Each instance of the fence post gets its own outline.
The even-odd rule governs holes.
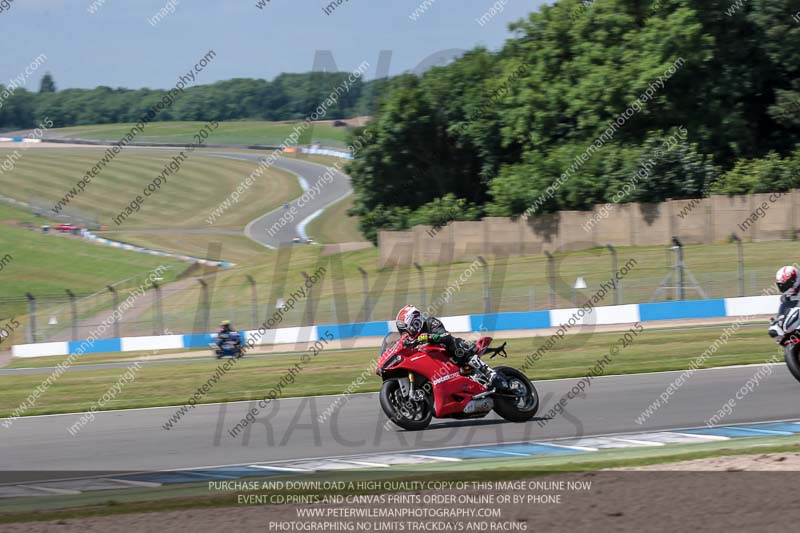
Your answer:
[[[614,288],[614,304],[619,306],[620,302],[620,290],[621,280],[618,282],[616,278],[617,266],[618,266],[617,259],[617,253],[615,249],[610,243],[606,245],[611,254],[611,266],[612,270],[611,275],[612,284]]]
[[[118,294],[116,290],[113,286],[109,285],[108,284],[107,288],[110,292],[112,296],[112,315],[114,319],[114,338],[121,338],[120,331],[120,327],[119,322],[114,312],[118,310]]]
[[[369,322],[371,318],[371,311],[368,274],[363,268],[359,266],[358,269],[362,276],[363,282],[364,306],[365,313],[365,317],[364,321]]]
[[[745,295],[745,286],[744,273],[743,244],[740,238],[734,233],[732,233],[731,238],[735,241],[737,245],[738,257],[738,274],[739,296],[742,297]]]
[[[258,302],[256,282],[251,275],[246,275],[246,280],[250,283],[251,289],[251,300],[252,318],[252,322],[254,329],[258,329],[259,325],[258,320]]]
[[[303,325],[306,326],[310,326],[314,324],[313,317],[313,301],[312,292],[313,284],[309,282],[310,277],[305,271],[301,271],[301,274],[306,282],[306,289],[307,287],[306,296],[306,314]]]
[[[78,323],[76,303],[76,299],[74,293],[70,289],[66,289],[66,292],[70,300],[71,313],[72,319],[72,340],[77,342],[78,338]]]
[[[162,335],[164,330],[163,325],[163,313],[161,301],[161,288],[157,282],[153,282],[153,286],[155,291],[155,302],[154,311],[155,315],[154,320],[154,335]]]
[[[29,313],[30,321],[30,325],[28,331],[28,339],[29,343],[36,343],[36,299],[30,292],[26,292],[26,296],[28,300]]]
[[[488,269],[488,263],[483,256],[478,256],[478,261],[480,262],[483,269],[484,314],[490,314],[491,310],[491,292],[489,276]]]
[[[417,270],[419,275],[420,285],[420,301],[422,309],[426,309],[425,279],[424,275],[424,271],[422,266],[415,262],[414,265]]]
[[[554,258],[550,252],[544,251],[545,255],[547,259],[547,274],[549,289],[549,305],[550,309],[555,309],[556,303],[555,299],[556,295],[555,290],[555,277]]]
[[[202,323],[203,327],[201,332],[194,332],[197,333],[209,333],[209,322],[210,314],[209,303],[208,286],[206,282],[202,279],[198,279],[198,281],[201,286],[201,303]]]
[[[679,239],[677,237],[673,237],[673,249],[675,250],[676,258],[676,263],[675,267],[677,271],[677,276],[676,299],[681,301],[685,299],[684,280],[684,269],[683,246]]]

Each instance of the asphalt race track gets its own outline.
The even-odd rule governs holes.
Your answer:
[[[349,176],[324,166],[303,160],[279,157],[273,166],[296,175],[300,181],[303,190],[310,192],[304,201],[302,196],[289,202],[290,208],[280,207],[250,222],[244,230],[246,236],[266,246],[273,248],[292,243],[293,239],[297,237],[301,238],[314,237],[306,234],[305,225],[326,208],[352,193],[352,188]],[[211,151],[202,153],[206,155],[253,161],[257,161],[264,158],[264,154],[255,154]],[[271,235],[268,230],[277,223],[277,230]],[[328,183],[319,180],[328,172]],[[294,214],[289,212],[292,206],[296,209]],[[319,187],[312,192],[315,186]],[[283,217],[284,222],[280,222]]]
[[[541,417],[526,424],[512,424],[495,417],[460,421],[436,420],[427,431],[413,433],[384,427],[386,420],[378,405],[377,393],[352,395],[336,414],[321,424],[315,420],[340,396],[282,399],[271,403],[258,414],[256,424],[236,438],[227,434],[254,402],[202,405],[189,412],[168,431],[161,427],[177,409],[169,407],[95,413],[96,418],[73,437],[66,429],[81,417],[77,414],[17,418],[9,429],[0,425],[0,454],[3,470],[28,471],[47,471],[46,476],[64,477],[65,472],[159,470],[342,456],[378,452],[385,453],[458,446],[594,436],[703,426],[728,400],[735,399],[734,411],[720,420],[720,425],[797,418],[800,387],[783,364],[772,364],[767,374],[759,365],[696,371],[683,385],[643,426],[634,421],[682,372],[671,372],[594,378],[585,396],[569,400],[565,414],[549,420],[540,428]],[[537,383],[543,403],[541,416],[580,380],[572,378]],[[735,393],[760,370],[765,375],[754,389],[738,400]]]

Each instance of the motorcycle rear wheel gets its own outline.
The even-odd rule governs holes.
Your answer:
[[[433,415],[433,403],[430,394],[426,393],[422,401],[413,401],[403,396],[400,384],[395,378],[384,381],[380,393],[380,402],[382,409],[388,418],[397,426],[410,431],[424,430],[431,422]]]
[[[502,396],[495,396],[494,403],[494,410],[503,418],[512,422],[526,422],[535,416],[539,408],[539,398],[538,393],[535,387],[525,374],[515,368],[500,366],[494,369],[503,375],[509,383],[510,389],[518,394],[518,397],[513,399]]]
[[[792,375],[800,382],[800,346],[796,343],[789,343],[784,347],[785,357],[785,361]]]

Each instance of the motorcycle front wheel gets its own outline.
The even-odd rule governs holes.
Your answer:
[[[429,393],[425,394],[422,400],[415,400],[403,395],[399,382],[395,379],[384,380],[380,393],[380,403],[383,411],[392,422],[401,428],[412,431],[424,430],[430,423],[433,416],[433,403]]]

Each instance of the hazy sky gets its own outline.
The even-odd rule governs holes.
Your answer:
[[[0,34],[3,38],[3,52],[0,56],[0,84],[20,75],[35,57],[45,53],[47,59],[25,84],[28,89],[37,90],[42,73],[51,71],[59,88],[96,86],[170,88],[180,73],[188,70],[211,48],[218,56],[197,79],[196,85],[236,77],[270,79],[282,72],[305,72],[311,70],[316,50],[331,50],[340,70],[353,70],[364,60],[372,65],[366,78],[374,77],[379,50],[393,50],[390,75],[413,69],[430,54],[449,49],[468,49],[480,44],[497,50],[510,35],[507,23],[518,20],[545,2],[541,0],[345,0],[329,15],[322,10],[331,0],[7,0],[0,0]],[[495,6],[503,9],[482,26],[476,21]],[[175,10],[154,25],[149,22],[162,8]],[[258,1],[267,4],[262,10],[255,7]],[[92,4],[97,7],[95,14],[88,13]],[[418,9],[418,20],[410,17]]]

